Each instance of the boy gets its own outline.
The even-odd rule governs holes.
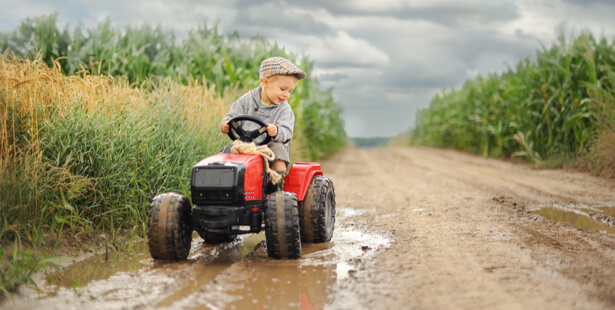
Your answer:
[[[264,60],[260,65],[259,74],[261,85],[245,94],[232,104],[229,112],[223,118],[221,124],[221,130],[224,134],[229,132],[229,120],[238,115],[251,115],[259,117],[268,124],[266,133],[273,138],[268,146],[276,156],[272,164],[270,161],[271,169],[285,176],[290,159],[290,147],[289,142],[292,137],[295,118],[292,110],[287,101],[299,80],[305,78],[306,74],[290,61],[281,57],[272,57]],[[246,121],[246,130],[255,130],[258,125]]]

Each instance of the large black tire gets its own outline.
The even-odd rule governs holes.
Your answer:
[[[265,219],[266,240],[268,256],[279,259],[297,259],[301,257],[301,245],[300,230],[298,214],[298,206],[296,194],[288,192],[277,192],[269,196],[266,204]]]
[[[197,232],[202,239],[204,239],[205,243],[212,244],[218,244],[232,241],[236,239],[236,235],[232,234],[231,235],[223,234],[218,234],[207,232],[201,230],[197,230]]]
[[[165,193],[156,196],[153,200],[150,209],[147,231],[149,250],[152,257],[156,260],[181,260],[186,259],[189,253],[191,245],[192,234],[189,228],[191,207],[189,198],[177,193]]]
[[[320,243],[330,241],[333,235],[335,220],[335,197],[334,186],[331,180],[323,176],[316,176],[308,188],[305,198],[301,204],[299,212],[300,216],[301,236],[302,242],[313,243]]]

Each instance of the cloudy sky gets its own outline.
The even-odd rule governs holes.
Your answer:
[[[103,1],[69,0],[0,0],[0,31],[12,31],[23,18],[58,12],[59,26],[73,26],[80,22],[87,26],[109,17],[120,27],[139,24],[161,25],[180,36],[201,23],[217,24],[224,34],[237,30],[242,37],[261,35],[292,50],[308,54],[315,62],[315,73],[324,88],[333,87],[333,94],[344,109],[343,116],[349,136],[392,136],[413,126],[417,109],[426,107],[435,93],[446,88],[460,88],[465,79],[490,72],[498,72],[526,57],[531,57],[542,44],[550,45],[560,32],[569,37],[588,30],[597,36],[605,35],[611,42],[615,35],[615,0],[326,0],[295,1],[283,0],[107,0]]]

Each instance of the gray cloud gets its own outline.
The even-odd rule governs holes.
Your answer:
[[[611,0],[563,0],[564,2],[579,6],[585,6],[583,7],[590,5],[603,4],[609,6],[615,6],[615,2]]]
[[[344,79],[350,78],[351,77],[347,74],[343,73],[324,73],[326,74],[322,74],[318,77],[320,81],[325,82],[338,82]]]
[[[372,5],[364,6],[358,5],[356,1],[338,1],[316,0],[299,4],[310,9],[324,8],[329,12],[337,16],[375,16],[392,17],[407,20],[423,20],[435,23],[449,26],[470,23],[500,23],[510,21],[519,17],[516,7],[511,3],[498,1],[494,2],[480,1],[436,1],[426,2],[422,4],[414,4],[407,1],[395,2],[387,5],[387,1],[372,1]]]
[[[294,12],[292,10],[292,6],[286,5],[280,5],[279,1],[259,1],[239,0],[236,4],[237,15],[233,23],[238,27],[246,26],[250,28],[257,29],[263,33],[280,32],[296,34],[327,35],[331,33],[332,29],[326,24],[315,20],[312,16],[307,14]]]

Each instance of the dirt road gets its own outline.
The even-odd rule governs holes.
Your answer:
[[[581,173],[547,170],[534,170],[526,166],[449,151],[417,148],[388,148],[384,149],[349,149],[322,163],[323,171],[334,181],[337,195],[338,220],[333,243],[318,245],[304,245],[302,258],[297,261],[276,261],[264,257],[262,236],[257,235],[219,247],[204,246],[195,238],[189,261],[169,264],[154,263],[145,251],[134,248],[128,258],[117,258],[110,273],[109,262],[102,263],[105,274],[77,278],[95,266],[93,259],[76,264],[46,287],[42,294],[25,291],[15,297],[15,305],[5,301],[1,307],[21,309],[43,307],[47,309],[85,308],[260,309],[308,309],[312,308],[351,309],[606,309],[615,307],[615,182],[596,178]],[[117,268],[125,263],[133,266]]]
[[[598,214],[612,212],[615,202],[615,183],[591,177],[585,174],[546,170],[533,170],[529,167],[450,151],[414,148],[350,150],[339,155],[326,165],[327,172],[334,178],[338,195],[338,204],[371,212],[353,219],[364,223],[367,229],[394,233],[394,242],[390,247],[369,261],[348,286],[349,296],[358,296],[365,308],[396,309],[597,309],[615,307],[615,236],[548,220],[530,211],[555,206],[553,213],[565,211],[592,214],[596,218],[607,221],[610,217]]]

